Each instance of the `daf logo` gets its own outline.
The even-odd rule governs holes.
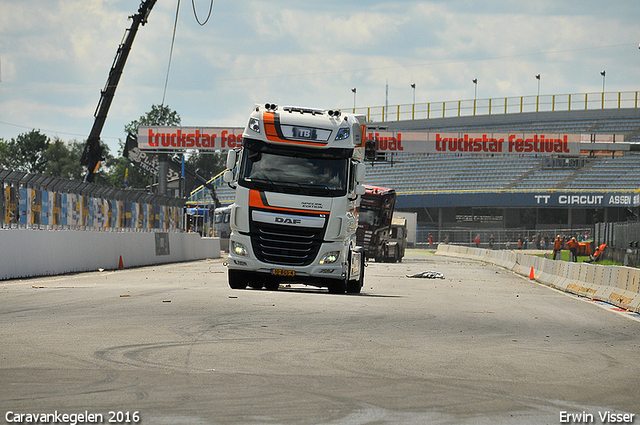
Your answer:
[[[296,219],[281,217],[275,217],[275,221],[276,223],[291,224],[301,224],[302,221],[300,219]]]

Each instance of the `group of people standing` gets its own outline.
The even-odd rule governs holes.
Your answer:
[[[506,249],[517,249],[521,250],[526,249],[531,245],[540,250],[547,250],[553,245],[553,253],[552,258],[557,259],[561,259],[561,252],[564,248],[571,253],[570,258],[571,261],[577,262],[579,246],[579,242],[588,238],[590,235],[582,235],[570,236],[562,234],[553,239],[547,234],[536,233],[529,241],[529,237],[524,237],[519,234],[516,243],[516,247],[512,247],[511,239],[507,239],[506,244]],[[480,247],[480,235],[477,235],[473,242],[476,247]],[[492,234],[489,241],[489,247],[492,248],[495,242],[495,238]]]
[[[560,259],[562,249],[565,247],[570,253],[570,260],[577,263],[578,251],[580,245],[580,241],[585,238],[580,235],[576,237],[557,235],[556,240],[555,238],[552,259]]]

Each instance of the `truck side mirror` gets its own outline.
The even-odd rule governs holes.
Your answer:
[[[355,194],[359,196],[363,195],[366,193],[366,189],[364,185],[358,184],[355,188]]]
[[[356,163],[355,174],[355,181],[358,183],[363,183],[365,179],[365,172],[366,168],[364,163],[358,163],[357,165]]]
[[[226,183],[230,183],[233,181],[234,177],[233,171],[229,170],[228,170],[224,172],[223,177],[223,181]]]
[[[232,149],[228,151],[226,163],[226,168],[229,170],[233,170],[237,161],[237,152]]]

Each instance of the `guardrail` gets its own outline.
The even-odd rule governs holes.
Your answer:
[[[439,244],[436,254],[462,257],[492,263],[513,271],[521,275],[531,277],[532,272],[535,280],[560,290],[592,299],[609,303],[636,313],[640,312],[640,269],[617,266],[606,266],[594,264],[559,261],[503,250],[497,251],[485,249]]]
[[[125,231],[149,231],[153,232],[182,231],[183,211],[184,200],[132,190],[123,190],[79,181],[62,179],[46,175],[0,169],[0,188],[2,192],[0,199],[0,229],[31,229],[54,230],[61,229],[76,230]]]
[[[367,107],[344,108],[341,110],[366,115],[368,122],[379,122],[437,118],[534,112],[572,111],[579,110],[606,109],[638,108],[639,102],[639,91],[626,91],[622,92],[600,92],[573,94],[558,94],[460,100]]]

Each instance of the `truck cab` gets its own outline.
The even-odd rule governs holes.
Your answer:
[[[229,151],[224,180],[236,189],[235,201],[231,209],[230,224],[231,231],[228,262],[228,281],[232,289],[258,288],[277,289],[280,283],[285,281],[302,283],[328,288],[331,293],[358,293],[363,286],[364,270],[364,251],[356,243],[357,214],[356,207],[359,197],[365,190],[361,184],[364,179],[364,117],[331,110],[295,107],[282,107],[269,103],[254,107],[243,133],[242,149]]]
[[[404,254],[406,243],[406,222],[403,228],[398,221],[394,222],[393,215],[395,206],[396,194],[394,189],[369,185],[364,185],[366,191],[362,198],[358,208],[359,216],[359,221],[357,233],[357,243],[364,247],[366,259],[374,258],[376,262],[400,262]]]

